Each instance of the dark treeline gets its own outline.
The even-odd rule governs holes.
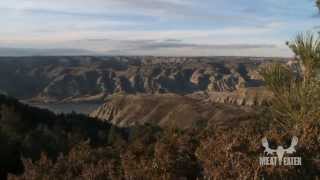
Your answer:
[[[271,139],[277,144],[290,141],[292,134],[288,133],[284,134],[274,130],[266,125],[268,121],[263,118],[248,121],[244,120],[236,127],[222,127],[210,126],[185,130],[173,129],[164,129],[151,125],[144,125],[123,129],[118,128],[107,123],[81,115],[73,114],[63,115],[56,115],[46,110],[31,107],[20,103],[16,100],[5,96],[0,96],[1,133],[0,140],[1,175],[3,180],[9,172],[9,179],[85,179],[210,179],[246,179],[250,178],[287,179],[299,179],[303,177],[310,179],[319,177],[319,165],[316,158],[320,148],[317,139],[320,129],[318,125],[304,125],[305,132],[298,134],[301,138],[300,147],[296,155],[303,157],[303,167],[259,167],[259,156],[263,155],[263,149],[261,145],[261,139],[265,135]]]
[[[73,114],[67,114],[56,115],[49,111],[36,108],[23,104],[12,98],[1,95],[0,98],[0,146],[1,156],[0,158],[2,174],[9,172],[10,173],[16,173],[23,172],[22,163],[19,157],[29,158],[33,160],[39,160],[41,153],[45,153],[50,158],[55,159],[62,153],[66,153],[75,145],[81,142],[90,140],[92,146],[99,146],[111,144],[112,139],[118,136],[123,140],[127,139],[125,130],[121,130],[106,123],[101,122],[83,115]]]

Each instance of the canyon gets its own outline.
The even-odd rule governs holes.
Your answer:
[[[112,95],[119,94],[163,94],[170,93],[198,98],[202,97],[210,100],[214,102],[249,106],[262,104],[265,98],[269,96],[263,87],[263,82],[262,78],[259,74],[259,69],[269,63],[276,62],[286,63],[287,59],[282,59],[238,57],[115,57],[99,57],[81,56],[67,57],[4,57],[0,58],[0,92],[28,102],[37,103],[70,103],[93,102],[106,102]]]

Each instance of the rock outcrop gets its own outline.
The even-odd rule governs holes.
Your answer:
[[[248,88],[255,88],[263,86],[263,82],[258,72],[259,67],[272,61],[269,59],[257,60],[250,58],[224,57],[202,58],[185,58],[181,57],[177,58],[163,57],[24,57],[19,58],[1,58],[0,65],[0,90],[20,99],[25,99],[38,102],[70,102],[93,101],[105,101],[109,96],[120,93],[127,94],[137,94],[141,93],[152,94],[172,93],[183,95],[204,92],[208,93],[213,101],[222,102],[237,102],[234,104],[251,104],[250,100],[246,100],[241,91]],[[240,101],[238,96],[245,99]]]
[[[143,94],[139,95],[116,95],[96,110],[89,115],[94,117],[121,127],[129,127],[135,125],[148,123],[159,125],[163,127],[170,126],[170,127],[185,128],[200,126],[209,123],[221,124],[226,123],[237,124],[243,119],[247,120],[254,116],[255,114],[253,109],[249,107],[242,107],[229,105],[217,104],[195,98],[173,94],[168,94],[150,95]]]

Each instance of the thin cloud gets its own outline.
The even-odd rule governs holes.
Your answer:
[[[311,16],[317,12],[312,1],[290,0],[261,0],[257,1],[247,0],[236,1],[232,0],[149,0],[76,0],[0,0],[0,22],[3,26],[0,30],[0,39],[1,45],[6,45],[23,47],[68,48],[73,47],[103,52],[120,51],[127,53],[181,54],[190,53],[200,54],[237,53],[243,53],[247,52],[260,54],[271,53],[287,53],[282,44],[294,36],[298,30],[311,28],[317,24],[318,19]]]
[[[89,39],[85,40],[80,40],[76,42],[79,44],[88,44],[93,43],[98,43],[98,46],[104,44],[106,49],[101,49],[99,53],[105,53],[110,54],[118,53],[129,54],[135,52],[145,52],[145,53],[157,51],[168,50],[175,50],[190,49],[194,52],[198,51],[202,49],[221,50],[234,50],[257,49],[270,49],[277,48],[277,45],[273,44],[200,44],[184,43],[183,41],[176,39],[174,41],[166,39],[164,40],[123,40],[101,39]],[[113,45],[108,47],[108,44],[112,44]]]

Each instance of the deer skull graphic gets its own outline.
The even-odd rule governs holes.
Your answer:
[[[262,140],[262,145],[265,149],[264,153],[266,153],[268,155],[273,155],[275,152],[278,158],[280,166],[281,165],[283,160],[284,154],[294,154],[292,153],[296,152],[295,147],[298,143],[298,139],[295,135],[292,139],[290,147],[286,149],[283,148],[283,146],[278,146],[277,149],[271,149],[268,142],[267,138],[265,136]]]

